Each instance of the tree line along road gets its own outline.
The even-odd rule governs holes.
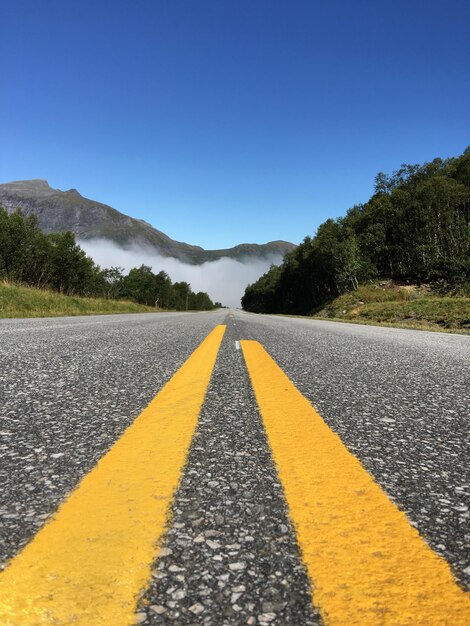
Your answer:
[[[155,624],[430,625],[470,624],[470,470],[469,463],[470,337],[258,315],[221,310],[194,314],[179,313],[0,321],[0,556],[4,570],[0,575],[0,623],[13,626],[53,624],[100,625]]]

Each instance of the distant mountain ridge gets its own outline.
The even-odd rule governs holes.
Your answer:
[[[87,240],[100,238],[109,240],[124,248],[140,246],[150,249],[163,256],[174,257],[187,263],[199,264],[225,257],[236,259],[251,258],[268,258],[274,256],[282,256],[294,248],[294,244],[284,241],[275,241],[264,244],[240,244],[230,249],[208,250],[182,242],[175,241],[143,220],[130,217],[105,204],[84,197],[75,189],[63,191],[50,187],[47,181],[42,179],[34,179],[0,184],[0,204],[10,212],[20,207],[24,215],[35,214],[39,222],[39,226],[44,233],[72,231],[78,239]]]

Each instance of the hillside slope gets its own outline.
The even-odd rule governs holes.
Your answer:
[[[268,258],[272,256],[282,256],[295,248],[294,244],[283,241],[276,241],[265,244],[241,244],[229,249],[208,250],[182,242],[175,241],[143,220],[132,218],[105,204],[84,197],[75,189],[64,191],[51,188],[46,180],[36,179],[0,184],[0,204],[10,212],[17,208],[21,209],[24,215],[35,214],[39,221],[39,226],[44,233],[71,231],[80,239],[105,238],[123,247],[142,246],[152,249],[162,256],[173,257],[188,263],[197,264],[224,257],[239,259],[247,257],[256,258]]]
[[[404,285],[395,284],[391,281],[383,281],[378,283],[359,286],[356,290],[344,294],[334,299],[324,307],[313,314],[314,317],[361,323],[378,324],[408,328],[420,328],[428,330],[446,330],[455,332],[470,333],[470,297],[451,295],[441,295],[431,290],[428,286]]]
[[[34,288],[29,286],[12,284],[4,281],[0,281],[0,318],[23,318],[68,316],[150,312],[154,313],[159,310],[154,307],[147,306],[128,300],[115,300],[107,298],[75,296],[63,294],[52,290]]]

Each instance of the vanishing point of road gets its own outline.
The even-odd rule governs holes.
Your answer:
[[[132,624],[350,626],[467,626],[470,622],[470,337],[249,314],[239,311],[220,310],[206,313],[175,313],[0,321],[0,563],[0,625],[5,626],[127,626]]]

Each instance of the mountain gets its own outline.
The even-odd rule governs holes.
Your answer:
[[[291,242],[275,241],[264,244],[240,244],[232,248],[217,250],[208,250],[172,239],[143,220],[132,218],[107,205],[84,197],[75,189],[64,191],[51,188],[46,180],[37,179],[0,184],[0,204],[10,212],[19,207],[25,215],[36,214],[41,230],[46,233],[72,231],[79,240],[102,238],[107,239],[125,248],[136,246],[142,246],[155,251],[162,256],[174,257],[187,263],[197,264],[225,257],[240,259],[248,257],[261,259],[276,256],[282,256],[295,247]]]

